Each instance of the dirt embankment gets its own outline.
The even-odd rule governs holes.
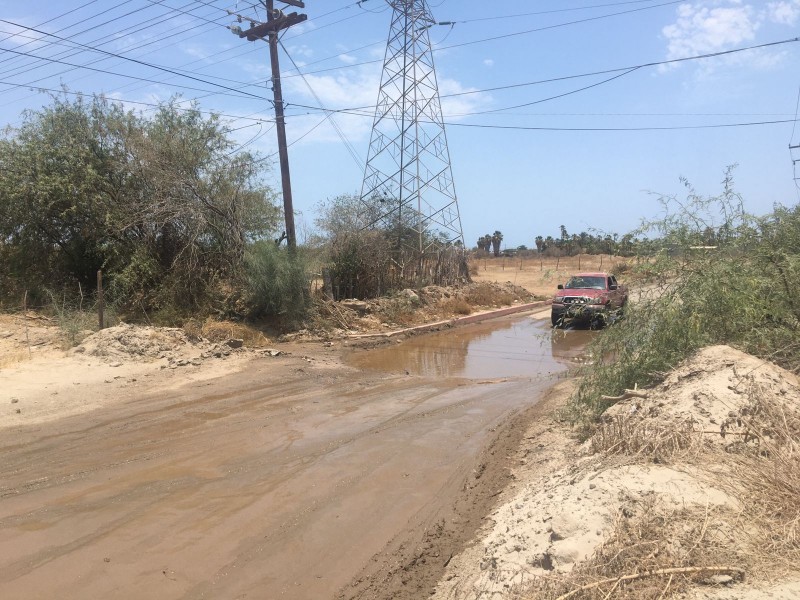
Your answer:
[[[507,490],[470,547],[451,561],[433,596],[435,600],[486,598],[668,598],[747,599],[800,597],[800,504],[800,463],[796,454],[800,433],[800,387],[796,378],[786,371],[725,346],[706,348],[671,374],[662,384],[621,402],[607,412],[605,423],[592,438],[579,447],[552,412],[547,424],[533,423],[511,469],[517,483]]]

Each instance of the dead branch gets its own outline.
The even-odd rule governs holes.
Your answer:
[[[658,600],[663,600],[672,582],[673,578],[673,574],[670,574],[669,580],[668,581]]]
[[[635,390],[626,389],[622,395],[616,396],[612,396],[602,395],[601,398],[602,400],[615,401],[620,401],[625,400],[631,398],[647,398],[648,394],[644,392],[634,389]]]
[[[709,567],[691,567],[669,568],[655,570],[613,578],[604,579],[575,589],[557,598],[557,600],[565,600],[580,592],[599,587],[608,583],[614,583],[616,587],[619,583],[653,577],[669,575],[671,577],[676,574],[700,573],[711,572],[719,573],[720,572],[738,575],[743,582],[745,578],[745,570],[733,567],[711,566]]]
[[[25,318],[31,320],[45,321],[47,322],[54,323],[55,319],[41,315],[36,314],[25,311],[24,316]],[[27,290],[26,295],[27,297]]]

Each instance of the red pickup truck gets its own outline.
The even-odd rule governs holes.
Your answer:
[[[551,321],[554,326],[563,325],[567,320],[588,322],[591,326],[602,326],[612,318],[621,314],[628,299],[627,287],[619,284],[613,274],[599,272],[574,274],[565,285],[559,284],[557,292],[553,300],[551,314]]]

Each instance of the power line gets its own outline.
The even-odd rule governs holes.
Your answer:
[[[244,95],[263,100],[263,97],[234,88],[213,82],[169,68],[132,58],[77,42],[73,42],[64,38],[38,30],[34,28],[16,24],[0,18],[0,22],[21,27],[39,33],[53,37],[62,41],[72,43],[85,49],[168,73],[236,93],[240,95]],[[24,56],[29,56],[46,61],[117,76],[155,83],[160,83],[148,79],[100,69],[83,65],[78,65],[47,57],[37,57],[31,54],[8,49],[2,51]]]
[[[332,126],[347,150],[351,157],[360,169],[363,165],[363,161],[356,150],[343,132],[334,118],[332,112],[328,116]],[[308,81],[306,77],[302,78],[311,93],[320,105],[322,105],[322,101]],[[297,65],[292,57],[288,52],[282,42],[279,42],[284,51],[292,64],[297,68]]]
[[[77,92],[66,89],[57,89],[4,82],[0,82],[0,85],[31,89],[41,93],[62,94],[84,97],[93,97],[95,96],[105,98],[111,102],[123,105],[130,104],[155,109],[161,108],[163,104],[131,100],[122,100],[111,98],[102,94],[98,95],[93,93]],[[260,117],[254,117],[251,115],[236,115],[210,110],[203,110],[195,108],[191,108],[175,107],[179,110],[186,111],[194,111],[200,114],[212,116],[217,116],[237,120],[252,120],[255,124],[262,123],[274,123],[275,119]],[[196,99],[182,99],[181,102],[192,102]]]
[[[602,15],[561,23],[515,32],[444,46],[432,49],[433,52],[439,52],[456,48],[484,43],[559,28],[637,12],[683,3],[686,0],[671,0],[665,3]],[[305,75],[327,72],[378,63],[382,61],[379,59],[364,61],[347,65],[343,65],[315,71],[306,72]],[[287,75],[284,77],[294,77],[298,75]],[[451,22],[442,22],[442,24],[448,24]]]
[[[647,2],[652,2],[655,0],[628,0],[628,1],[577,7],[565,8],[531,12],[519,13],[508,15],[497,15],[463,20],[449,21],[457,24],[461,24],[494,20],[513,19],[528,16],[536,16],[566,12],[572,12],[625,5],[640,4]]]
[[[133,28],[148,24],[156,18],[152,18],[144,21],[141,21],[118,32],[130,35],[139,31],[145,27],[135,29]],[[84,51],[73,47],[71,51],[65,51],[57,53],[50,58],[67,58],[79,54]],[[38,66],[43,66],[47,61],[42,59],[39,55],[30,54],[26,57],[40,61],[41,64]],[[114,35],[111,34],[94,39],[92,43],[96,43],[110,38],[114,39]],[[153,36],[154,41],[147,42],[138,46],[140,48],[153,43],[162,39],[157,36]],[[21,72],[28,74],[33,70],[39,68],[28,66],[26,70],[23,71],[17,70],[17,75]],[[35,80],[26,82],[31,85],[53,76],[45,76]],[[77,66],[72,68],[61,71],[58,75],[62,75],[70,71],[76,70],[81,67]],[[116,17],[116,18],[105,21],[102,25],[108,24],[120,19],[122,17]],[[142,10],[144,10],[141,8],[134,11],[130,11],[122,16],[128,16]],[[55,44],[55,42],[49,41],[42,42],[51,46]],[[79,35],[91,29],[87,29],[73,35]],[[60,31],[71,28],[74,24],[59,30]],[[9,74],[8,69],[0,74]],[[93,19],[100,15],[95,15],[87,20]],[[7,62],[14,59],[10,58],[2,62]],[[100,12],[101,15],[109,11],[108,10]],[[30,44],[28,43],[22,45],[23,47]],[[164,14],[170,14],[170,11]],[[21,67],[23,70],[25,67]]]
[[[560,131],[583,132],[619,132],[689,130],[761,126],[794,123],[795,119],[752,122],[679,126],[662,126],[615,128],[585,127],[579,128],[525,126],[518,126],[462,123],[456,122],[448,122],[446,126],[507,130],[534,131]]]
[[[718,57],[742,52],[798,42],[800,38],[797,37],[778,41],[711,53],[661,61],[655,61],[603,70],[519,83],[440,95],[441,99],[461,96],[550,83],[594,76],[618,73],[626,74],[640,69]],[[540,102],[542,101],[538,100],[527,104],[508,107],[494,111],[480,111],[472,113],[464,113],[457,116],[469,116],[511,109]],[[335,112],[344,112],[355,114],[359,111],[371,108],[366,106],[339,109]],[[314,110],[328,111],[327,109],[305,105],[294,104],[299,107]],[[606,82],[613,80],[615,78],[609,78]]]
[[[459,115],[449,115],[452,116],[471,116],[485,114],[495,113],[533,105],[561,98],[597,87],[623,77],[636,71],[644,67],[635,67],[600,81],[580,88],[538,100],[507,107],[500,108],[481,111],[476,111]]]

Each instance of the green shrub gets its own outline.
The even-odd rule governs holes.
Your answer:
[[[310,276],[307,266],[305,256],[300,248],[291,253],[288,249],[277,247],[272,241],[260,241],[252,244],[247,248],[245,258],[245,273],[246,303],[250,317],[281,317],[290,325],[298,324],[307,317],[311,306],[310,289]]]
[[[575,420],[591,419],[609,406],[601,397],[618,395],[626,388],[649,386],[661,380],[666,373],[701,347],[712,344],[729,344],[751,354],[771,360],[796,373],[800,371],[800,234],[800,206],[793,209],[777,208],[772,215],[757,220],[743,212],[738,195],[732,193],[727,177],[725,191],[720,197],[702,198],[691,192],[687,201],[680,203],[680,211],[646,227],[658,229],[667,250],[643,261],[639,269],[648,271],[641,289],[636,289],[623,321],[603,332],[589,347],[594,361],[587,369],[567,413]],[[704,218],[714,206],[724,217],[721,225],[712,228]],[[713,248],[702,242],[710,238],[714,240]]]

